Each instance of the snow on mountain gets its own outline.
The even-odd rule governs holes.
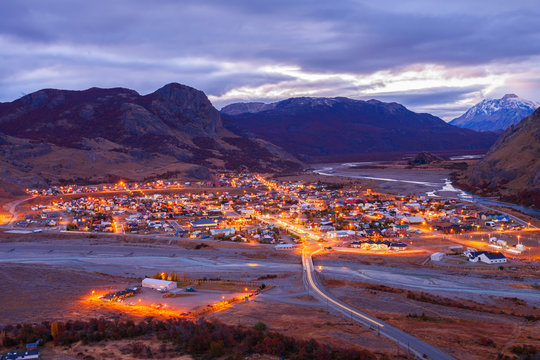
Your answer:
[[[450,124],[460,127],[480,131],[502,131],[510,126],[518,123],[523,118],[533,113],[540,105],[539,103],[523,99],[514,94],[506,94],[500,99],[485,99],[471,108],[465,113],[459,117],[451,121]]]

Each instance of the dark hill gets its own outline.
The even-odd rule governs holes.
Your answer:
[[[408,161],[409,166],[410,165],[421,165],[437,163],[444,161],[444,158],[428,152],[420,152],[412,159]]]
[[[223,128],[219,112],[214,108],[203,92],[184,85],[171,83],[150,94],[143,96],[132,90],[120,88],[107,89],[93,88],[82,91],[47,89],[41,90],[9,103],[0,103],[0,133],[4,134],[0,143],[0,161],[2,168],[0,180],[21,181],[25,184],[60,181],[104,181],[110,178],[121,178],[136,180],[168,174],[209,174],[198,167],[221,169],[249,169],[259,171],[278,171],[300,167],[298,161],[275,146],[259,139],[239,136]]]
[[[396,103],[385,103],[375,100],[364,101],[345,98],[291,98],[274,104],[250,106],[231,105],[221,110],[224,127],[239,133],[253,135],[271,142],[298,156],[308,160],[315,160],[330,156],[345,156],[375,153],[396,153],[445,150],[470,150],[487,149],[497,140],[497,135],[492,133],[478,133],[471,130],[459,128],[448,124],[441,119],[432,115],[415,113]]]
[[[533,114],[524,118],[516,125],[512,125],[505,131],[483,159],[473,166],[469,174],[468,185],[472,187],[470,190],[490,195],[498,195],[505,199],[526,205],[540,208],[540,107]]]

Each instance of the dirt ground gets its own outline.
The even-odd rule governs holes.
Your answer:
[[[227,324],[236,325],[252,326],[260,321],[264,322],[270,329],[296,338],[307,339],[313,338],[320,342],[342,347],[362,349],[368,349],[378,354],[388,354],[393,355],[400,354],[404,355],[404,351],[397,348],[395,344],[383,337],[378,336],[372,331],[339,315],[327,312],[325,308],[311,297],[305,296],[300,299],[312,304],[305,306],[289,304],[281,304],[276,302],[271,304],[263,300],[256,300],[242,306],[237,306],[221,312],[214,314],[208,318],[217,319]]]
[[[0,282],[2,286],[0,293],[0,326],[25,322],[39,322],[47,320],[88,318],[100,315],[90,308],[81,305],[81,299],[88,295],[92,288],[108,288],[115,287],[119,284],[127,283],[128,279],[111,275],[70,270],[57,267],[44,265],[16,264],[0,264]]]
[[[400,292],[392,292],[392,288],[382,291],[367,287],[359,282],[351,282],[326,278],[325,284],[332,293],[349,304],[359,308],[370,314],[422,339],[440,348],[458,359],[495,359],[499,353],[509,354],[509,347],[513,344],[525,344],[540,347],[540,327],[537,321],[529,321],[524,318],[524,314],[540,315],[540,311],[532,305],[517,304],[511,300],[497,299],[486,297],[485,302],[497,302],[498,309],[504,309],[515,313],[519,316],[505,315],[496,313],[468,310],[457,307],[414,300],[409,298],[406,291]],[[465,305],[477,304],[465,299],[453,296],[452,300],[457,301]],[[495,306],[486,306],[486,310],[495,309]]]

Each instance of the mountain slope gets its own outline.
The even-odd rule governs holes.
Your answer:
[[[363,101],[344,98],[292,98],[265,106],[234,104],[220,110],[225,127],[236,132],[253,135],[269,141],[306,160],[314,160],[328,156],[340,156],[375,153],[390,153],[466,149],[487,149],[495,142],[497,135],[490,133],[481,134],[470,130],[457,128],[432,115],[415,113],[396,103],[385,103],[375,100]]]
[[[525,117],[533,113],[540,104],[520,98],[514,94],[506,94],[500,99],[485,99],[471,108],[465,113],[459,117],[451,121],[450,124],[460,127],[480,131],[502,131],[514,124],[516,124]]]
[[[500,195],[504,198],[540,208],[540,107],[533,114],[521,120],[517,125],[511,126],[504,132],[485,157],[472,168],[469,177],[469,184],[478,190]]]
[[[150,94],[142,96],[132,90],[120,88],[107,89],[93,88],[82,91],[74,91],[50,89],[41,90],[9,103],[0,103],[0,148],[1,180],[20,181],[25,184],[43,183],[59,181],[105,181],[111,178],[121,178],[137,180],[168,174],[191,174],[197,177],[209,177],[208,168],[223,169],[239,169],[248,168],[261,171],[273,171],[299,166],[299,162],[279,148],[260,139],[241,137],[223,128],[219,112],[212,105],[203,92],[183,85],[171,83]]]

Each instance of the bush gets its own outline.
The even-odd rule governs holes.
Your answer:
[[[262,332],[266,330],[267,328],[266,324],[262,322],[258,321],[254,326],[254,329],[259,332]]]
[[[210,345],[209,353],[210,357],[215,358],[222,356],[225,354],[225,348],[223,342],[212,342]]]

